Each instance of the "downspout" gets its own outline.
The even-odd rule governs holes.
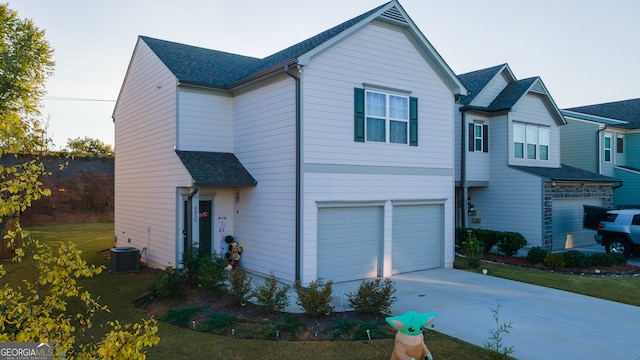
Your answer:
[[[601,171],[601,158],[600,154],[602,147],[601,134],[605,129],[606,131],[606,125],[605,125],[596,132],[596,142],[597,146],[596,155],[596,173],[602,176]]]
[[[295,90],[296,134],[296,182],[295,227],[295,281],[301,281],[301,200],[302,202],[301,195],[301,94],[300,77],[289,70],[289,65],[285,65],[284,72],[295,80]],[[298,64],[298,72],[301,73],[301,68]]]
[[[618,181],[619,185],[616,185],[612,187],[612,190],[615,190],[622,187],[623,185],[623,181],[619,181],[619,183]]]
[[[462,107],[460,110],[461,114],[461,136],[460,140],[461,142],[460,149],[461,153],[460,162],[460,172],[461,204],[461,215],[460,224],[461,228],[465,228],[466,219],[467,199],[467,194],[465,178],[466,178],[466,170],[465,163],[466,159],[465,150],[465,138],[466,120],[465,111]]]
[[[187,225],[186,234],[183,235],[190,241],[188,242],[191,243],[193,232],[193,198],[199,191],[199,186],[196,184],[194,184],[194,188],[189,194],[187,198],[187,220],[188,218]],[[191,252],[191,248],[187,249],[183,249],[183,257],[187,251]],[[184,242],[184,237],[183,240]]]

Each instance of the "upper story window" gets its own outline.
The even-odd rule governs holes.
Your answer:
[[[616,139],[616,152],[619,153],[623,153],[624,151],[624,138],[622,135],[618,135],[618,136]]]
[[[405,96],[401,96],[371,91],[366,91],[366,96],[365,100],[366,108],[365,112],[366,120],[365,124],[366,132],[366,141],[383,142],[389,143],[404,144],[408,144],[409,114],[409,98]]]
[[[548,127],[531,124],[517,123],[513,123],[513,157],[517,159],[544,160],[549,160],[550,131]]]
[[[488,126],[481,123],[469,123],[469,143],[468,147],[469,151],[482,152],[488,152]]]
[[[400,144],[407,144],[413,146],[418,146],[418,99],[409,96],[379,91],[354,88],[355,142],[374,142]]]
[[[606,162],[610,162],[612,158],[612,138],[610,135],[606,135],[605,134],[603,147],[604,151],[604,161]]]

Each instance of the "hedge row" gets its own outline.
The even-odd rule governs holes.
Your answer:
[[[498,251],[507,256],[512,256],[518,253],[519,250],[528,244],[523,235],[517,232],[505,231],[500,231],[472,228],[456,228],[456,249],[460,252],[462,252],[463,244],[473,237],[482,244],[483,251],[488,252],[495,246],[497,246]]]

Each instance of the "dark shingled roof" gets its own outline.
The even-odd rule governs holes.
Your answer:
[[[156,39],[144,36],[139,36],[179,80],[184,83],[217,88],[228,89],[233,85],[241,83],[262,72],[293,61],[304,54],[331,39],[379,10],[388,4],[387,3],[310,38],[288,48],[262,59],[254,58],[213,50]]]
[[[479,70],[459,75],[458,76],[459,79],[467,89],[470,95],[462,96],[459,100],[461,104],[469,104],[480,92],[496,75],[506,64],[502,64],[493,67]]]
[[[487,108],[487,110],[491,111],[510,110],[522,96],[524,96],[533,83],[540,78],[537,77],[519,80],[509,84],[503,89]]]
[[[619,182],[621,180],[602,175],[562,164],[560,168],[535,167],[510,165],[510,167],[532,174],[556,181],[574,181],[597,182]]]
[[[191,175],[195,184],[202,186],[231,187],[237,187],[256,186],[257,182],[241,163],[233,153],[194,151],[184,151],[176,150],[176,153],[184,165]]]
[[[606,118],[626,121],[628,124],[616,124],[615,127],[630,129],[635,129],[640,128],[640,98],[634,99],[598,104],[564,109],[567,110],[592,115]]]

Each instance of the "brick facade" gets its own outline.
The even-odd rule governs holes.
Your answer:
[[[548,250],[552,250],[552,237],[553,233],[552,229],[553,199],[603,198],[605,207],[609,209],[613,207],[613,189],[612,185],[604,185],[606,184],[595,185],[579,183],[573,184],[558,184],[554,185],[552,182],[546,182],[544,188],[544,237],[543,241],[544,247]]]

